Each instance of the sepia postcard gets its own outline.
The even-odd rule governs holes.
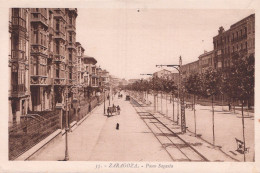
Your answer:
[[[0,172],[6,173],[33,172],[187,172],[260,172],[259,155],[259,134],[260,126],[258,90],[259,63],[256,57],[259,52],[258,40],[259,12],[259,1],[253,1],[167,1],[143,1],[119,0],[97,1],[31,1],[27,0],[6,2],[2,1],[0,14],[1,19],[0,30],[1,52],[1,111],[2,117],[0,134],[1,142]]]

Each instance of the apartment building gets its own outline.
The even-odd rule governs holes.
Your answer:
[[[219,69],[229,68],[231,64],[231,58],[234,54],[238,52],[247,56],[254,54],[255,50],[255,14],[253,14],[241,20],[230,26],[230,27],[227,31],[222,27],[219,28],[218,33],[213,39],[214,48],[213,52],[214,60],[214,68]]]
[[[24,9],[14,8],[9,10],[10,13],[9,18],[9,65],[8,63],[10,77],[9,90],[9,122],[20,122],[20,117],[27,113],[30,101],[30,85],[29,72],[30,50],[29,34],[30,30],[30,13],[31,13],[30,9]]]
[[[77,9],[73,8],[15,8],[10,9],[9,20],[10,51],[9,56],[10,81],[9,98],[10,117],[8,122],[15,122],[20,120],[20,116],[25,115],[29,112],[50,111],[54,109],[57,103],[64,103],[66,95],[65,90],[66,86],[73,86],[77,84],[77,74],[78,76],[77,65],[78,59],[76,49],[76,25]],[[73,96],[73,92],[69,96],[71,101]]]

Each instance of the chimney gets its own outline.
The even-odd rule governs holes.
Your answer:
[[[222,25],[221,28],[220,26],[218,31],[220,35],[221,34],[225,31]]]

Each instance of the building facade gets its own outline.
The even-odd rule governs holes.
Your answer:
[[[213,51],[207,52],[208,51],[203,51],[205,52],[198,57],[199,59],[199,73],[201,74],[206,72],[207,70],[212,69],[214,68],[213,53]]]
[[[255,50],[255,14],[253,14],[241,20],[230,26],[230,27],[226,32],[223,27],[220,27],[217,36],[213,37],[213,42],[214,48],[213,52],[214,60],[214,68],[216,69],[220,69],[229,68],[231,64],[231,59],[234,54],[238,52],[247,56],[254,54]]]
[[[77,9],[63,8],[64,9],[56,8],[14,8],[10,9],[9,20],[10,49],[9,56],[10,82],[9,95],[9,110],[10,108],[9,122],[19,122],[20,116],[24,116],[28,113],[33,112],[50,111],[54,109],[57,103],[65,103],[65,87],[70,86],[77,85],[78,81],[78,59],[76,49],[76,25]],[[73,93],[69,95],[71,101]]]
[[[9,122],[20,122],[20,117],[26,114],[28,110],[30,103],[30,84],[29,73],[30,51],[30,42],[29,38],[30,26],[30,15],[31,11],[28,9],[12,8],[14,9],[10,9],[9,22],[9,42],[10,40],[9,49],[9,72],[10,76],[9,91]]]
[[[171,74],[171,71],[164,69],[159,71],[158,71],[153,74],[154,77],[163,78],[168,79]]]

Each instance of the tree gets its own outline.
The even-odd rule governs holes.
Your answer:
[[[193,95],[193,104],[194,118],[195,132],[195,136],[197,135],[196,130],[196,115],[195,110],[196,112],[195,105],[196,96],[200,94],[201,92],[201,84],[202,84],[200,76],[197,74],[193,74],[191,75],[190,75],[185,83],[185,88],[188,93]]]
[[[219,85],[221,78],[221,77],[218,72],[218,71],[211,69],[210,69],[206,71],[202,77],[202,86],[204,87],[201,87],[202,91],[201,93],[205,96],[210,96],[212,100],[212,122],[213,140],[213,145],[215,145],[215,138],[214,121],[214,96],[218,94],[220,91]]]
[[[245,154],[246,142],[245,144],[244,123],[244,110],[243,112],[244,103],[246,100],[249,104],[249,99],[253,97],[254,97],[254,84],[255,72],[254,74],[255,68],[255,58],[253,54],[249,56],[240,53],[236,53],[232,58],[232,65],[230,69],[229,73],[227,73],[227,84],[228,88],[226,89],[230,89],[230,91],[229,95],[233,98],[238,99],[242,104],[242,124],[243,132],[244,152],[244,161],[246,161]]]

